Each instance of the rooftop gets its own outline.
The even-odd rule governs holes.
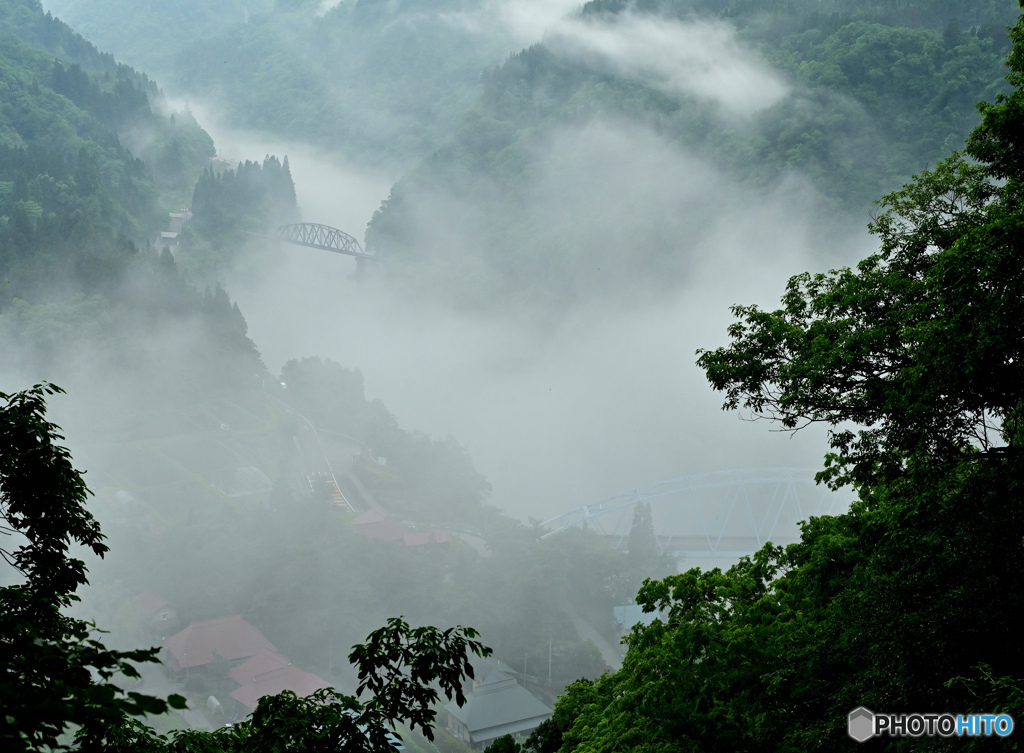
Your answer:
[[[253,626],[237,615],[192,623],[186,628],[165,640],[165,646],[171,655],[170,665],[176,671],[191,667],[203,666],[213,661],[215,655],[230,660],[248,658],[263,652],[276,652],[276,648]]]
[[[255,709],[260,698],[266,695],[274,695],[286,690],[294,691],[298,697],[305,697],[322,688],[331,687],[328,683],[312,673],[306,672],[293,665],[289,665],[257,675],[231,693],[231,697],[249,709]]]

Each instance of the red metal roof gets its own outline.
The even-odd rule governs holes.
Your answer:
[[[247,708],[255,709],[260,698],[266,695],[273,695],[289,689],[301,697],[305,697],[322,688],[332,687],[318,676],[304,671],[293,665],[289,665],[284,667],[257,675],[230,694],[234,698]]]
[[[375,507],[362,514],[352,521],[351,525],[355,527],[365,525],[376,524],[388,519],[387,514],[380,508]]]
[[[403,535],[403,540],[406,546],[411,547],[429,545],[431,542],[431,536],[429,532],[421,533],[414,533],[408,532]]]
[[[262,651],[230,671],[227,675],[240,685],[244,685],[252,681],[255,676],[290,665],[291,663],[288,659],[273,651]]]
[[[276,648],[253,626],[238,615],[196,622],[166,640],[165,645],[171,655],[169,663],[176,672],[189,667],[203,666],[213,661],[215,654],[226,659],[233,660],[251,657],[265,651],[276,652]]]
[[[358,526],[352,525],[352,531],[371,539],[401,541],[408,530],[396,521],[391,519],[387,519],[376,523],[371,523]]]

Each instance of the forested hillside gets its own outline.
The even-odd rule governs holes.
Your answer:
[[[121,190],[116,202],[149,223],[157,221],[152,213],[176,209],[189,198],[197,174],[213,155],[213,143],[188,112],[172,112],[163,101],[158,88],[148,77],[102,53],[58,19],[43,13],[40,3],[29,0],[5,0],[0,7],[0,32],[4,39],[5,100],[0,138],[7,147],[35,146],[77,155],[78,147],[87,141],[96,156],[106,192]],[[127,162],[126,151],[150,164],[145,174],[128,172],[128,180],[118,180],[116,164]],[[138,237],[148,236],[150,226],[134,228]],[[131,191],[140,193],[141,198],[130,198]],[[108,152],[100,157],[98,149]]]
[[[490,486],[459,441],[408,430],[367,388],[357,365],[307,356],[271,374],[221,278],[243,249],[242,237],[300,217],[290,163],[282,154],[226,166],[189,112],[173,112],[151,79],[96,49],[32,0],[0,0],[0,525],[19,531],[12,568],[0,573],[0,741],[16,750],[74,749],[72,724],[84,730],[83,750],[220,751],[370,747],[363,732],[383,733],[443,670],[461,684],[462,657],[435,643],[411,650],[404,634],[363,654],[368,661],[425,658],[413,684],[398,665],[396,694],[299,707],[288,695],[265,701],[258,716],[214,734],[182,732],[169,741],[128,716],[164,706],[115,689],[115,670],[147,653],[111,654],[93,639],[128,646],[157,641],[139,614],[139,594],[156,591],[184,622],[242,614],[293,662],[348,690],[366,679],[342,659],[366,631],[401,613],[413,624],[469,625],[540,694],[567,687],[551,719],[526,741],[501,740],[503,752],[844,750],[856,746],[845,730],[849,711],[1022,715],[1021,574],[1024,570],[1021,443],[1024,204],[1024,20],[1007,36],[1017,6],[1003,0],[597,0],[552,25],[541,41],[502,60],[501,38],[474,28],[489,3],[296,0],[222,5],[65,1],[99,32],[115,16],[137,54],[174,69],[182,85],[224,104],[234,123],[327,145],[376,165],[419,164],[396,185],[367,232],[399,294],[314,333],[325,341],[341,325],[433,358],[425,328],[403,341],[368,322],[389,305],[415,321],[429,298],[501,320],[537,318],[546,329],[568,310],[579,320],[654,296],[683,293],[691,270],[744,220],[757,249],[774,222],[805,221],[825,269],[847,229],[866,220],[876,196],[886,195],[871,228],[881,249],[854,268],[792,277],[777,311],[737,305],[727,346],[701,351],[698,362],[727,408],[793,432],[814,423],[831,429],[821,481],[856,497],[849,514],[808,520],[796,545],[766,546],[731,569],[681,572],[660,547],[649,508],[637,505],[624,551],[586,527],[551,538],[487,505]],[[611,607],[636,601],[662,618],[630,632],[621,670],[605,673],[607,656],[585,634],[616,640]],[[174,686],[200,707],[230,692],[227,660],[218,657]],[[490,393],[518,408],[510,375],[528,359],[501,352]],[[891,750],[978,748],[988,739],[885,739]],[[358,515],[374,501],[387,509],[391,538],[372,536]],[[174,249],[156,242],[171,210],[192,207]],[[95,500],[45,417],[48,402],[62,421]],[[587,412],[603,411],[588,383],[608,360],[604,350],[575,388]],[[565,401],[542,375],[528,399]],[[101,637],[66,612],[74,607],[113,633]],[[78,562],[69,542],[104,555],[105,561]],[[70,389],[66,398],[50,387],[14,391],[47,378]],[[678,348],[672,320],[656,347]],[[648,388],[630,373],[618,394]],[[517,474],[536,471],[509,452]],[[458,349],[478,343],[445,331]],[[419,368],[402,376],[423,391]],[[623,462],[601,445],[601,463]]]
[[[525,20],[499,5],[456,0],[421,3],[346,2],[232,3],[210,10],[191,2],[131,4],[107,0],[101,6],[72,0],[52,0],[48,6],[78,21],[121,53],[162,66],[176,89],[211,105],[231,125],[313,144],[357,162],[403,171],[423,161],[397,183],[368,228],[366,241],[391,260],[390,278],[410,294],[434,297],[471,309],[534,304],[549,312],[577,301],[624,300],[676,290],[704,254],[713,208],[726,207],[739,217],[767,196],[809,218],[818,247],[833,248],[868,219],[874,199],[959,146],[977,120],[973,103],[1000,90],[1013,1],[919,0],[896,3],[851,0],[592,2],[563,18],[554,12],[532,36],[539,42],[517,52]],[[706,73],[721,63],[735,75],[717,80]]]
[[[211,140],[187,113],[170,111],[150,79],[100,53],[31,0],[0,3],[3,99],[0,108],[0,389],[4,420],[20,420],[8,404],[41,406],[43,392],[11,395],[12,387],[50,379],[70,390],[55,405],[97,498],[88,502],[113,547],[105,562],[93,561],[85,613],[116,632],[110,642],[134,646],[153,642],[132,617],[137,594],[150,588],[168,597],[183,618],[201,620],[242,612],[302,665],[353,688],[356,678],[340,670],[349,647],[388,618],[403,613],[423,623],[479,623],[501,656],[518,662],[528,655],[534,674],[546,656],[556,685],[599,674],[607,667],[594,646],[581,637],[565,606],[571,602],[612,637],[611,605],[627,599],[645,575],[669,573],[667,560],[653,570],[590,535],[545,549],[542,563],[534,560],[535,533],[486,505],[489,486],[455,438],[436,439],[403,429],[381,401],[365,399],[361,375],[315,357],[288,363],[278,377],[264,367],[241,310],[215,281],[243,245],[242,231],[266,232],[299,216],[288,160],[270,156],[229,167],[214,159]],[[356,513],[338,510],[310,479],[323,455],[298,449],[309,426],[300,411],[328,436],[341,437],[343,462],[362,449],[352,468],[375,499],[414,528],[467,528],[500,540],[490,557],[457,540],[425,549],[368,539],[350,528]],[[19,657],[34,656],[22,614],[12,608],[0,628],[0,647],[18,646]],[[0,718],[0,738],[23,745],[38,717],[26,701],[27,712]],[[167,226],[167,209],[192,209],[173,250],[154,241]],[[194,678],[185,691],[204,701],[224,678]],[[520,583],[506,576],[529,562],[533,568]],[[44,722],[59,734],[66,718],[56,713]],[[16,572],[1,569],[0,586],[19,581]],[[6,653],[0,671],[19,673]],[[81,635],[67,633],[65,647],[80,645]],[[78,689],[87,694],[96,678],[87,675]],[[67,509],[88,497],[82,486]],[[88,714],[76,700],[67,714]],[[257,478],[254,492],[237,479]],[[588,555],[566,564],[570,551]]]
[[[156,77],[166,85],[173,71],[174,59],[188,42],[244,23],[248,16],[271,11],[276,4],[271,0],[224,0],[214,3],[202,3],[189,0],[141,0],[127,4],[117,0],[46,0],[44,7],[102,49],[109,52]]]
[[[167,211],[187,203],[197,179],[213,154],[212,141],[187,113],[171,113],[148,78],[102,54],[31,0],[5,0],[0,7],[0,62],[4,96],[0,119],[0,326],[7,374],[40,373],[59,378],[118,379],[178,388],[228,378],[233,357],[251,360],[244,370],[252,374],[259,362],[243,325],[222,298],[191,289],[179,276],[172,256],[152,244],[167,222]],[[178,341],[182,353],[162,353],[154,335],[165,327],[196,320],[210,335]],[[211,373],[184,379],[164,359],[188,361],[193,350],[211,349],[217,355],[199,360]]]
[[[622,671],[571,686],[548,721],[521,747],[530,753],[582,753],[595,751],[852,750],[865,742],[892,750],[955,750],[1020,749],[1018,726],[1024,706],[1024,656],[1019,639],[1024,523],[1021,507],[1021,334],[1022,183],[1024,160],[1018,138],[1024,108],[1024,16],[1013,29],[1008,94],[980,106],[983,121],[970,135],[964,153],[955,153],[882,200],[883,211],[871,225],[880,249],[854,267],[792,277],[777,310],[735,305],[729,346],[700,352],[699,363],[729,410],[740,410],[794,432],[818,422],[831,427],[821,483],[854,489],[858,498],[848,514],[805,521],[800,542],[785,548],[769,544],[727,571],[694,569],[641,587],[637,602],[668,615],[632,632]],[[999,714],[1000,724],[958,728],[952,715]],[[847,724],[860,706],[870,710],[867,728]],[[879,724],[879,715],[906,722],[903,729]],[[514,753],[520,746],[508,738],[493,749]]]
[[[212,113],[234,126],[316,144],[357,162],[397,170],[406,169],[441,145],[479,93],[480,71],[501,61],[513,43],[478,0],[432,0],[428,3],[360,1],[332,3],[310,0],[294,2],[232,2],[213,8],[195,1],[171,3],[152,2],[53,0],[46,5],[119,55],[160,73],[170,87],[210,106]]]
[[[874,199],[959,146],[978,120],[973,103],[1001,91],[1014,3],[680,2],[594,2],[484,77],[484,91],[449,143],[398,183],[370,224],[366,241],[391,258],[394,277],[410,289],[473,307],[534,301],[557,308],[575,300],[645,295],[678,288],[704,249],[699,245],[721,207],[763,204],[769,196],[809,216],[823,248],[868,219]],[[708,60],[729,68],[730,76],[710,77]]]

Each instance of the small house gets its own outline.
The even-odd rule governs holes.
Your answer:
[[[173,672],[178,673],[193,668],[206,666],[218,657],[234,661],[246,659],[265,652],[276,652],[275,646],[266,639],[259,630],[239,616],[240,615],[220,618],[191,623],[188,627],[173,635],[165,641],[165,648],[169,654],[167,664]]]
[[[496,665],[487,663],[478,672],[480,680],[474,681],[472,690],[466,694],[466,703],[460,707],[453,701],[446,705],[448,732],[475,749],[484,749],[497,738],[506,735],[517,737],[528,735],[540,724],[552,716],[552,709],[535,697],[512,677]]]

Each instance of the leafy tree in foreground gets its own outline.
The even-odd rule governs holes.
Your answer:
[[[0,745],[7,752],[61,747],[59,738],[71,724],[88,731],[120,720],[127,714],[162,713],[169,706],[164,701],[134,693],[122,693],[110,680],[117,672],[131,678],[139,675],[131,662],[155,661],[156,650],[120,652],[108,650],[93,636],[94,626],[65,616],[60,611],[79,599],[74,592],[87,582],[84,562],[69,555],[71,544],[82,545],[101,557],[107,550],[99,526],[83,505],[89,493],[67,450],[54,443],[62,438],[57,427],[45,419],[45,397],[61,391],[57,387],[44,384],[22,393],[0,395],[0,532],[24,543],[12,550],[0,549],[4,559],[21,573],[24,582],[0,589]],[[172,697],[169,705],[181,708],[185,699]]]
[[[742,409],[794,431],[812,422],[830,426],[830,452],[819,478],[836,488],[851,484],[858,494],[849,514],[805,522],[801,541],[784,549],[770,544],[726,572],[694,570],[643,586],[637,601],[669,616],[631,634],[623,669],[592,684],[575,684],[559,702],[554,719],[524,749],[574,751],[838,750],[857,747],[846,735],[846,715],[860,704],[880,712],[1007,713],[1024,720],[1024,653],[1019,634],[1024,566],[1024,434],[1021,423],[1024,400],[1024,141],[1024,17],[1011,31],[1014,46],[1008,62],[1011,93],[979,108],[984,118],[965,148],[882,201],[886,210],[871,226],[882,248],[854,268],[792,278],[779,311],[737,305],[730,346],[700,353],[699,362],[729,409]],[[882,738],[889,749],[972,749],[990,739]],[[1020,744],[1011,737],[1000,749],[1016,749]]]
[[[299,751],[315,753],[394,751],[398,742],[392,730],[399,722],[419,731],[429,740],[434,740],[432,726],[436,713],[433,707],[441,697],[437,689],[464,705],[463,680],[474,675],[468,654],[488,655],[491,651],[475,640],[476,632],[470,628],[451,628],[442,631],[432,627],[412,628],[399,618],[391,618],[386,626],[372,633],[365,644],[355,646],[349,657],[358,667],[360,683],[357,696],[368,690],[373,696],[365,702],[326,688],[302,699],[289,691],[262,698],[252,715],[237,725],[212,732],[178,731],[170,740],[135,720],[125,719],[98,732],[80,734],[78,740],[86,750],[129,751],[136,753],[247,753],[255,751]]]
[[[69,554],[71,544],[82,545],[101,557],[107,550],[99,525],[83,505],[90,494],[67,449],[56,444],[62,437],[58,427],[46,420],[46,397],[63,391],[45,383],[23,392],[0,396],[0,531],[23,543],[12,550],[0,548],[0,555],[23,575],[23,582],[0,590],[0,746],[5,751],[80,749],[122,751],[392,751],[392,727],[403,722],[433,740],[434,706],[442,694],[464,704],[463,679],[474,677],[469,655],[490,655],[472,628],[413,627],[396,617],[353,649],[349,658],[358,666],[358,696],[368,691],[372,697],[364,701],[327,689],[302,699],[289,692],[263,698],[252,715],[236,727],[216,732],[179,731],[169,740],[131,717],[184,707],[185,698],[174,695],[167,701],[119,689],[112,681],[115,674],[138,678],[135,662],[157,662],[157,650],[109,651],[94,636],[95,626],[60,614],[76,600],[76,588],[87,583],[85,563]],[[77,730],[73,746],[67,742],[70,730]]]

